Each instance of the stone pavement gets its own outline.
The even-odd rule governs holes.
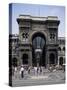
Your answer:
[[[47,71],[49,70],[44,70],[44,72],[40,74],[39,72],[39,74],[35,73],[35,75],[33,71],[32,70],[30,74],[29,75],[26,71],[24,74],[24,78],[21,78],[20,74],[18,73],[20,72],[15,73],[16,75],[11,78],[13,78],[12,81],[12,85],[15,86],[26,86],[39,85],[43,85],[54,84],[58,84],[65,83],[65,73],[61,70],[56,71],[52,72]]]

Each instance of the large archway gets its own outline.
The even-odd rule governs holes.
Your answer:
[[[45,50],[46,44],[46,39],[43,33],[37,32],[39,33],[35,33],[32,37],[32,64],[35,66],[39,65],[40,66],[45,66],[45,65],[46,59],[45,61],[46,57],[45,58],[46,54]]]

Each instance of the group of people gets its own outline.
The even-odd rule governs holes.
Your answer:
[[[17,67],[12,67],[12,75],[16,77],[14,78],[17,78],[18,71],[19,73],[20,74],[21,74],[22,79],[24,76],[24,67],[22,66],[21,65],[20,69]]]
[[[39,66],[40,67],[33,67],[29,66],[25,67],[23,65],[18,67],[13,67],[12,70],[12,75],[16,77],[17,78],[18,77],[18,73],[19,73],[21,78],[24,78],[26,74],[31,75],[33,71],[33,75],[41,75],[45,72],[44,71],[43,67]],[[56,70],[54,67],[50,67],[48,70],[51,72]],[[65,72],[65,67],[63,67],[64,69]]]
[[[33,69],[30,65],[27,70],[26,70],[30,76],[31,70],[34,70],[34,75],[42,74],[43,69],[41,68],[43,67],[33,67]],[[24,76],[24,72],[25,70],[23,66],[22,65],[20,71],[21,75],[22,79]]]
[[[42,74],[43,70],[42,67],[34,67],[34,73],[38,75],[38,74]]]
[[[25,78],[24,77],[25,74],[24,74],[26,70],[27,74],[31,75],[30,74],[32,70],[34,71],[34,75],[42,74],[43,70],[42,67],[33,67],[29,66],[26,68],[23,67],[25,66],[21,66],[19,70],[18,71],[18,67],[14,67],[13,70],[13,75],[16,76],[17,76],[17,72],[19,71],[21,78]]]

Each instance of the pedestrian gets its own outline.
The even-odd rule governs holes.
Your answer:
[[[17,78],[17,66],[16,68],[15,66],[14,71],[15,78]]]
[[[28,70],[28,74],[30,74],[31,67],[29,65]]]
[[[37,67],[37,74],[38,76],[39,68],[39,67]]]
[[[42,67],[40,67],[40,74],[42,74]]]
[[[37,67],[34,67],[34,73],[36,76],[37,68]]]
[[[22,79],[24,76],[24,69],[22,65],[20,70],[21,74]]]
[[[14,77],[14,66],[12,66],[12,74]]]

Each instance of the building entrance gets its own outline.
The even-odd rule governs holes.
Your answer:
[[[50,65],[53,64],[54,66],[55,62],[55,56],[52,52],[49,57],[50,59]]]
[[[34,66],[44,66],[45,64],[46,59],[45,61],[46,52],[45,50],[46,44],[46,40],[43,34],[41,33],[37,33],[33,35],[32,40],[32,62]]]

